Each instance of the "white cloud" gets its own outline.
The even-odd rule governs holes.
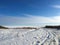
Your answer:
[[[18,17],[6,16],[0,16],[0,24],[3,25],[22,25],[31,24],[31,25],[35,24],[33,25],[38,24],[38,25],[41,24],[39,25],[44,24],[55,24],[53,25],[58,24],[60,23],[60,16],[49,17],[37,16],[29,15],[25,15],[28,17]]]
[[[51,7],[60,9],[60,5],[54,5]]]

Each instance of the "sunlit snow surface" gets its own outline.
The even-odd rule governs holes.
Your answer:
[[[60,34],[59,36],[60,32],[60,31],[56,29],[46,29],[42,28],[37,30],[33,29],[29,30],[31,29],[0,29],[0,45],[59,45],[60,39]]]

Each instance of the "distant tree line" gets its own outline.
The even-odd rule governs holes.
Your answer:
[[[8,29],[8,27],[0,26],[0,29]]]
[[[60,29],[60,26],[45,26],[45,28],[53,28]]]

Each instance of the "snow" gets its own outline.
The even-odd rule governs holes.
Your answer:
[[[59,45],[60,39],[60,34],[59,36],[60,32],[60,31],[56,29],[49,29],[41,28],[37,30],[33,29],[0,29],[0,45]]]

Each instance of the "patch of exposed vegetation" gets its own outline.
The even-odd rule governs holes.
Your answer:
[[[16,27],[18,28],[13,28],[16,29],[38,29],[34,27]]]

